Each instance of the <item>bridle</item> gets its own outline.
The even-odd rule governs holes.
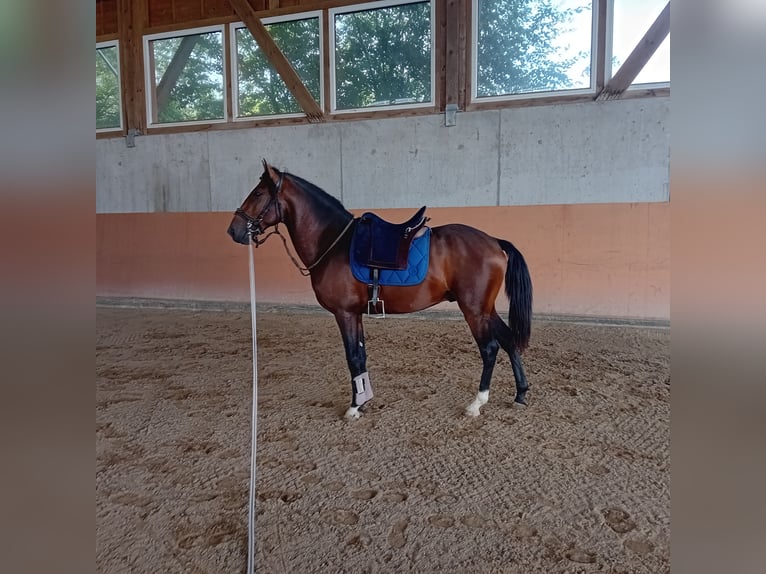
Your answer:
[[[309,276],[311,272],[331,251],[340,241],[356,220],[353,216],[344,228],[328,248],[309,266],[303,267],[294,256],[290,252],[285,238],[279,230],[279,225],[282,221],[281,205],[278,199],[278,195],[281,190],[284,178],[284,173],[280,173],[275,192],[271,196],[270,200],[266,206],[260,212],[257,217],[253,218],[241,208],[235,209],[235,216],[239,216],[246,222],[247,228],[252,240],[255,244],[256,248],[263,244],[272,235],[276,234],[281,238],[285,249],[292,262],[302,275]],[[270,232],[262,239],[257,238],[265,232],[261,227],[264,218],[274,204],[276,204],[277,214],[277,221],[274,225],[274,230]]]
[[[280,173],[279,179],[276,185],[276,190],[271,196],[270,200],[267,204],[255,218],[252,217],[240,207],[235,210],[235,216],[238,216],[245,220],[247,228],[252,240],[257,247],[264,243],[269,236],[274,233],[279,234],[278,225],[282,220],[281,207],[278,198],[279,193],[282,187],[284,178],[284,173]],[[275,231],[270,233],[263,239],[259,241],[258,236],[264,233],[261,225],[265,217],[274,204],[276,204],[278,218],[275,227]]]

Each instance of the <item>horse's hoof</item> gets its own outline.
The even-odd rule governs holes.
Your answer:
[[[477,395],[473,402],[466,407],[466,412],[467,416],[475,417],[479,416],[480,412],[480,408],[485,405],[488,401],[489,391],[480,391]]]
[[[526,400],[520,401],[515,399],[513,405],[516,407],[526,408],[527,407],[527,403]]]
[[[479,407],[472,404],[467,407],[465,411],[466,416],[472,417],[476,417],[480,415],[480,409]]]
[[[361,412],[360,412],[358,407],[349,407],[345,414],[345,418],[349,420],[355,420],[360,418],[361,416]]]

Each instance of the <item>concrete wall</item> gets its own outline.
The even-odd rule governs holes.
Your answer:
[[[539,205],[590,203],[660,202],[668,200],[669,136],[667,129],[669,98],[648,98],[631,100],[557,105],[462,113],[457,115],[457,126],[446,128],[441,115],[267,128],[227,130],[136,137],[136,148],[127,148],[122,138],[96,140],[97,213],[112,213],[233,211],[240,203],[261,175],[261,157],[314,183],[340,199],[350,209],[414,207],[424,204],[434,207]]]
[[[670,280],[669,137],[667,130],[669,97],[533,107],[457,114],[457,127],[444,128],[442,115],[285,127],[228,130],[138,137],[135,148],[127,148],[123,139],[97,139],[97,296],[247,301],[247,249],[232,242],[225,233],[232,213],[261,176],[261,157],[319,185],[357,213],[371,208],[393,221],[404,221],[414,207],[427,204],[433,225],[462,222],[514,242],[527,258],[535,286],[535,312],[669,320]],[[310,285],[292,266],[277,238],[256,251],[259,302],[316,304]],[[507,305],[501,296],[498,307]]]

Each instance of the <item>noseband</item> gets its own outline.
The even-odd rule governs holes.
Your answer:
[[[281,173],[276,186],[276,190],[267,204],[255,218],[252,217],[240,207],[235,210],[235,216],[238,216],[245,220],[247,227],[253,241],[258,245],[262,244],[265,240],[258,240],[258,236],[265,232],[261,227],[262,221],[275,203],[278,213],[277,225],[281,222],[282,218],[278,195],[281,190],[285,174]]]

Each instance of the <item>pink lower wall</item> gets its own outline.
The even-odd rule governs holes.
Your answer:
[[[459,222],[478,227],[491,235],[511,240],[526,256],[534,284],[535,313],[670,320],[670,203],[661,203],[538,206],[453,208],[429,208],[430,226]],[[249,301],[248,249],[231,241],[226,233],[231,213],[146,213],[142,214],[97,214],[97,295],[104,297],[132,297],[227,301]],[[308,279],[300,275],[288,258],[278,237],[273,237],[255,252],[258,302],[316,304]],[[404,221],[415,210],[389,209],[375,212],[392,221]],[[505,306],[503,298],[498,298],[498,308]]]

